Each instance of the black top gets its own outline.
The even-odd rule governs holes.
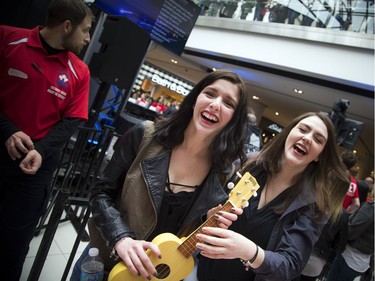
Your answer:
[[[257,209],[258,204],[260,199],[260,195],[250,198],[248,207],[244,209],[244,213],[233,223],[230,229],[243,235],[254,242],[263,249],[266,249],[271,234],[274,226],[281,215],[275,213],[274,208],[282,203],[288,194],[288,189],[287,189],[261,209]],[[229,260],[225,259],[211,259],[201,256],[200,255],[199,262],[198,272],[197,274],[199,281],[232,281],[234,280],[239,281],[243,280],[250,281],[254,279],[255,275],[251,270],[246,271],[244,266],[239,259],[233,259]],[[259,178],[257,178],[258,183],[261,187],[258,192],[259,195],[264,187],[264,182]]]
[[[50,46],[40,34],[39,32],[39,37],[42,44],[43,48],[47,51],[48,55],[54,55],[59,53],[65,50],[57,49],[56,49]]]
[[[158,222],[155,228],[147,240],[151,241],[154,238],[159,234],[167,232],[171,233],[176,235],[182,226],[182,222],[187,214],[199,191],[199,186],[189,186],[181,184],[175,183],[169,183],[169,179],[166,184],[166,188],[157,220]],[[174,194],[170,188],[170,185],[183,186],[193,188],[196,190],[193,192],[182,191]]]
[[[369,188],[366,182],[364,181],[357,181],[357,185],[359,196],[360,204],[363,204],[361,203],[366,202],[367,196],[368,196]]]

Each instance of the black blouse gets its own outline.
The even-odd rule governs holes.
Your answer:
[[[244,213],[233,223],[230,229],[245,236],[262,248],[266,249],[274,226],[281,215],[275,213],[274,208],[282,203],[286,197],[289,189],[287,189],[262,208],[258,210],[258,204],[260,199],[260,195],[250,198],[248,207],[244,209]],[[199,281],[234,281],[252,281],[256,275],[251,270],[246,271],[244,266],[239,259],[211,259],[201,256],[200,255],[198,270],[197,274]],[[264,187],[265,182],[261,177],[256,179],[261,187],[258,192],[259,195]]]
[[[166,189],[158,215],[157,219],[157,223],[155,228],[147,240],[151,241],[154,238],[158,235],[162,233],[168,232],[176,235],[181,228],[186,215],[189,211],[193,203],[197,197],[200,191],[200,186],[188,186],[180,184],[173,183],[169,183],[169,179],[166,185]],[[173,185],[190,187],[196,189],[192,192],[182,191],[181,192],[173,193],[169,186],[170,184]]]

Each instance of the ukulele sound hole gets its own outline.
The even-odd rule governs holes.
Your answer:
[[[170,267],[166,264],[160,264],[155,267],[157,271],[157,276],[155,276],[159,279],[163,279],[168,277],[170,273]]]

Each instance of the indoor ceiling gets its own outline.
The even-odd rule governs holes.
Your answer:
[[[361,121],[365,123],[355,148],[359,155],[364,155],[373,159],[374,151],[374,96],[368,97],[330,87],[326,87],[299,79],[293,79],[293,75],[288,75],[288,77],[277,75],[277,71],[272,73],[246,68],[216,60],[209,59],[184,53],[180,57],[155,44],[153,44],[146,57],[146,61],[170,73],[180,77],[190,82],[195,83],[207,74],[209,69],[215,68],[232,70],[241,75],[249,86],[250,106],[260,103],[264,106],[263,117],[283,126],[290,122],[293,118],[305,112],[312,111],[317,111],[330,112],[333,105],[338,99],[346,99],[350,101],[350,105],[346,113],[347,117],[356,120]],[[293,89],[299,89],[304,90],[302,94],[295,93]],[[252,99],[253,95],[260,98],[256,101]],[[178,63],[171,62],[173,60],[177,61]],[[275,115],[276,111],[280,115]]]

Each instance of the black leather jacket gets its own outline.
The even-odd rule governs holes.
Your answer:
[[[157,141],[153,134],[154,126],[150,120],[136,125],[121,137],[115,148],[115,151],[101,178],[92,188],[90,199],[94,223],[100,232],[108,247],[112,247],[122,237],[130,236],[139,239],[147,239],[157,223],[157,213],[161,205],[165,187],[171,153],[170,149]],[[179,233],[180,237],[189,234],[202,224],[208,210],[225,201],[228,197],[223,186],[233,174],[234,170],[218,171],[213,167],[206,179],[199,195],[184,220]]]
[[[313,252],[320,257],[324,259],[330,264],[337,255],[342,253],[345,249],[347,243],[348,235],[348,216],[346,212],[342,211],[340,215],[339,221],[335,223],[331,222],[327,222],[323,229],[318,241],[317,242],[314,247]]]
[[[370,200],[372,201],[362,203],[360,207],[354,214],[350,215],[349,220],[349,231],[348,244],[353,247],[365,254],[374,254],[374,200]]]

